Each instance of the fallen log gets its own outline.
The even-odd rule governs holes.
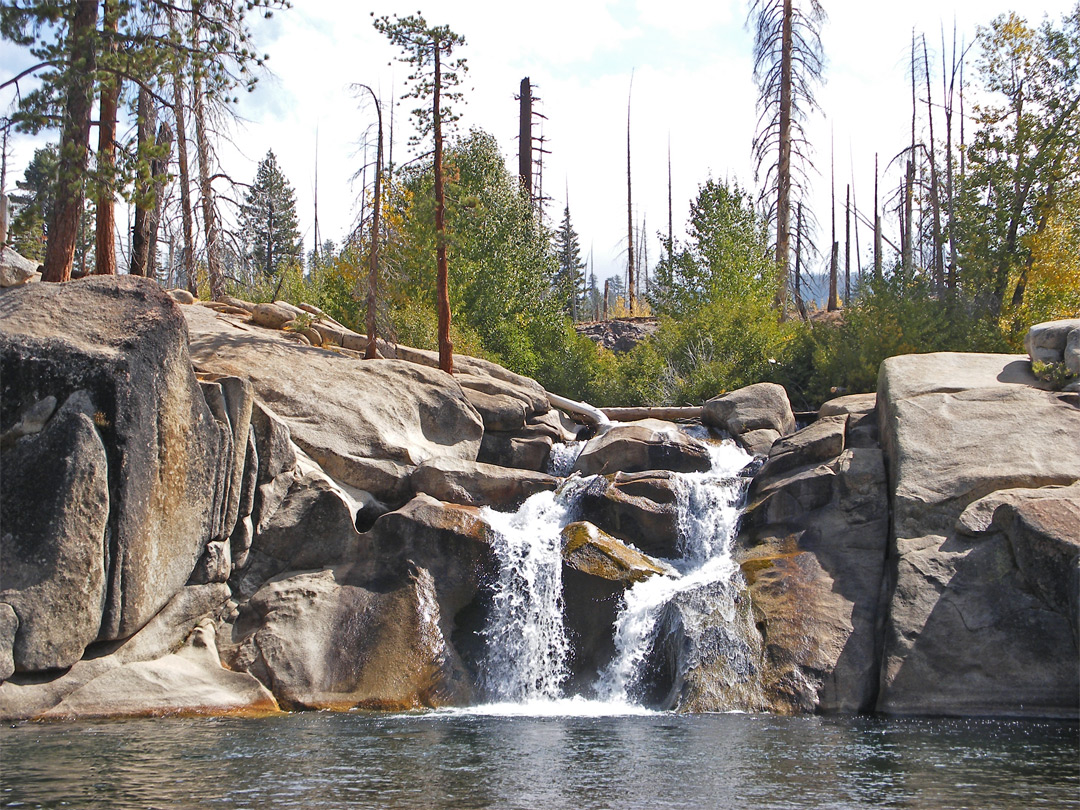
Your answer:
[[[671,407],[658,406],[654,407],[616,407],[600,409],[611,421],[634,421],[644,419],[656,419],[670,421],[693,419],[701,419],[703,412],[703,407],[699,406]]]

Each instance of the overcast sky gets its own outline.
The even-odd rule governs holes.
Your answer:
[[[660,254],[656,232],[667,228],[667,148],[670,141],[676,238],[682,232],[697,186],[712,176],[756,188],[750,152],[757,118],[747,0],[553,0],[538,4],[446,0],[422,9],[430,24],[446,24],[467,39],[460,53],[470,63],[460,127],[485,129],[496,137],[515,172],[519,80],[529,75],[540,99],[545,147],[543,183],[549,219],[557,224],[567,199],[585,254],[593,254],[598,277],[625,270],[627,101],[633,75],[631,122],[634,214],[652,236],[647,253],[652,264]],[[222,154],[229,172],[250,181],[257,162],[271,148],[296,190],[305,249],[312,247],[316,141],[318,131],[319,220],[322,236],[339,242],[354,224],[359,184],[350,180],[363,161],[359,147],[375,113],[355,100],[349,85],[363,81],[388,98],[402,93],[407,70],[393,58],[398,54],[373,28],[371,14],[413,13],[417,3],[364,3],[353,0],[294,0],[294,7],[255,27],[258,50],[268,52],[270,71],[238,105],[246,122],[237,133],[238,152]],[[818,220],[828,229],[830,137],[834,143],[839,204],[852,177],[860,209],[872,207],[874,153],[880,153],[882,168],[907,142],[910,124],[910,76],[908,58],[912,28],[927,35],[937,94],[941,86],[942,27],[950,50],[954,20],[960,41],[972,43],[977,26],[1012,8],[1035,24],[1047,14],[1056,21],[1076,0],[908,0],[904,3],[822,0],[829,19],[821,30],[826,58],[825,83],[818,93],[821,111],[807,123],[819,172],[814,181]],[[6,42],[0,45],[0,82],[30,63],[29,58]],[[20,135],[15,141],[7,185],[19,177],[37,142]],[[396,107],[395,161],[403,161],[411,104]],[[11,107],[11,90],[0,91],[0,110]]]

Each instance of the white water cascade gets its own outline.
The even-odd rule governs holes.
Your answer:
[[[488,651],[481,679],[486,692],[497,701],[522,702],[556,699],[561,696],[561,686],[568,674],[566,663],[569,650],[563,619],[561,530],[566,524],[582,488],[581,479],[569,479],[557,492],[541,492],[529,497],[516,513],[503,513],[486,508],[483,515],[494,531],[494,549],[500,568],[488,624],[484,632]]]
[[[749,455],[729,440],[721,444],[708,444],[713,467],[707,472],[678,474],[675,478],[678,514],[680,559],[668,560],[675,570],[674,574],[653,577],[637,584],[626,592],[624,606],[616,620],[614,640],[617,654],[599,678],[596,689],[599,698],[606,701],[632,703],[645,660],[655,642],[663,609],[681,595],[694,593],[710,587],[728,594],[739,587],[741,575],[731,553],[747,480],[738,474],[752,460]],[[729,623],[735,619],[733,609],[722,600],[712,600],[710,607],[719,608],[723,619]]]
[[[574,517],[576,505],[591,479],[568,478],[557,491],[532,495],[515,514],[484,509],[484,515],[494,531],[494,548],[500,567],[484,637],[487,650],[479,676],[486,695],[505,710],[510,703],[529,708],[528,712],[565,711],[587,715],[599,711],[638,712],[636,691],[646,659],[656,641],[665,607],[681,596],[708,602],[708,610],[729,622],[735,617],[723,603],[714,606],[711,591],[739,588],[740,575],[730,553],[747,480],[738,475],[752,458],[730,441],[708,444],[713,464],[710,472],[675,475],[679,529],[679,559],[670,560],[671,574],[649,578],[628,589],[614,628],[616,656],[599,677],[594,689],[597,700],[564,699],[562,687],[568,676],[571,650],[563,618],[562,573],[562,530]],[[578,447],[565,448],[572,466]]]

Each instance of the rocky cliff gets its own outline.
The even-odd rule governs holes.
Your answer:
[[[362,339],[312,308],[227,302],[180,304],[148,280],[122,277],[13,288],[0,294],[0,714],[9,719],[180,713],[256,714],[286,709],[405,708],[465,704],[478,699],[477,649],[497,567],[483,505],[509,509],[562,480],[546,472],[552,448],[584,430],[556,411],[539,384],[484,361],[460,357],[454,377],[440,372],[432,353],[383,345],[377,362],[358,359]],[[737,678],[754,678],[751,710],[1077,716],[1077,614],[1080,555],[1080,414],[1075,395],[1045,391],[1019,356],[926,355],[891,359],[883,366],[879,394],[828,402],[817,421],[797,433],[786,398],[777,386],[752,386],[708,403],[703,419],[761,456],[736,549],[744,581],[748,660]],[[664,422],[617,425],[588,442],[575,467],[591,478],[563,544],[565,617],[576,646],[570,685],[582,683],[612,655],[611,623],[627,586],[663,572],[679,538],[672,474],[708,466],[704,445]],[[716,684],[732,682],[729,662],[694,658],[674,613],[661,653],[681,663],[669,706],[685,710],[718,709]]]

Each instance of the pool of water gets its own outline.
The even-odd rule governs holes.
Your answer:
[[[980,808],[1080,808],[1080,731],[1076,724],[1028,721],[950,720],[885,720],[869,718],[792,718],[739,714],[691,715],[582,713],[571,704],[539,716],[499,708],[409,715],[304,713],[259,719],[159,719],[17,725],[0,729],[0,807],[147,808],[546,808]]]

